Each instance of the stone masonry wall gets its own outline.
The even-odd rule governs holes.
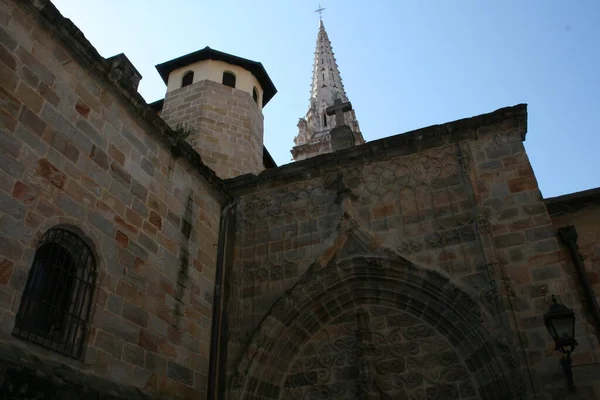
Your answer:
[[[256,338],[265,336],[276,338],[284,335],[272,330],[273,313],[292,301],[289,294],[301,286],[320,268],[335,268],[334,260],[344,253],[353,257],[398,257],[414,264],[423,271],[434,271],[448,279],[452,286],[477,304],[477,311],[470,306],[471,311],[485,315],[480,322],[489,336],[501,343],[511,339],[510,328],[504,323],[506,310],[495,290],[498,279],[489,268],[480,199],[473,190],[472,175],[477,175],[468,143],[424,138],[416,144],[372,143],[330,155],[316,157],[281,169],[258,179],[239,180],[238,224],[236,242],[236,257],[230,282],[233,286],[229,314],[229,367],[233,397],[246,394],[268,399],[276,391],[262,390],[277,381],[277,372],[261,386],[245,376],[280,360],[273,354],[284,345],[273,344],[272,349]],[[486,121],[481,138],[470,132],[474,145],[491,148],[489,137],[501,136],[508,128]],[[515,368],[518,361],[510,361],[510,351],[498,349],[496,357]],[[433,390],[440,399],[446,389],[454,394],[455,388],[436,386]],[[322,382],[331,386],[327,398],[335,398],[336,381]],[[410,389],[415,397],[429,389],[417,385]],[[386,302],[383,287],[376,286],[370,290],[381,293],[381,301]],[[525,127],[510,127],[518,139]],[[373,334],[384,334],[386,325],[379,325]],[[312,321],[308,316],[301,328],[307,331]],[[416,314],[421,324],[432,316]],[[425,371],[415,367],[414,372],[423,379]],[[461,394],[461,399],[475,395],[473,390]],[[519,375],[517,370],[507,368],[503,373]],[[261,358],[253,358],[248,352],[260,354]],[[353,303],[360,307],[362,300],[355,299]],[[480,376],[479,382],[493,383]],[[364,283],[365,289],[377,283]],[[297,354],[288,354],[292,362]],[[274,369],[286,371],[279,364]],[[519,380],[515,379],[514,387],[518,388]]]
[[[574,298],[574,302],[570,307],[576,308],[581,319],[578,328],[583,330],[577,332],[585,338],[582,345],[578,347],[573,355],[578,361],[579,368],[575,368],[575,382],[581,386],[583,382],[586,386],[595,386],[593,391],[585,389],[597,395],[600,391],[600,383],[594,378],[600,375],[600,353],[599,348],[600,334],[591,313],[570,255],[568,249],[563,243],[559,245],[567,265],[566,272],[569,276],[569,281],[577,290],[577,294]],[[578,246],[587,274],[588,279],[596,296],[596,302],[600,305],[600,207],[591,205],[572,212],[561,213],[561,215],[551,215],[553,228],[556,232],[560,228],[571,225],[575,226],[578,236]],[[590,348],[595,350],[589,352]]]
[[[73,54],[80,54],[85,39],[74,25],[56,18],[51,24],[27,2],[1,0],[0,5],[0,130],[0,341],[45,359],[153,393],[176,398],[203,397],[206,389],[220,205],[213,189],[187,161],[173,156],[167,148],[161,145],[119,92],[97,75],[91,74]],[[92,242],[96,255],[97,280],[83,360],[72,360],[12,337],[14,320],[39,239],[44,232],[59,224],[74,226]],[[77,36],[78,42],[61,43],[61,31]],[[181,232],[191,225],[189,239]],[[88,44],[90,57],[99,57]],[[39,1],[35,7],[54,7]],[[78,46],[79,53],[70,51],[70,46]]]
[[[316,324],[312,316],[303,316],[295,332],[285,327],[295,323],[281,315],[293,315],[297,307],[309,308],[321,323],[326,324],[332,309],[317,298],[301,306],[293,298],[311,295],[328,296],[309,286],[322,284],[312,278],[322,268],[336,268],[334,262],[344,251],[354,257],[400,257],[427,271],[439,273],[477,305],[467,307],[483,314],[485,335],[493,339],[497,362],[504,363],[512,389],[528,398],[534,394],[544,399],[566,398],[566,386],[551,339],[543,324],[543,313],[548,311],[551,293],[557,294],[578,316],[577,334],[580,345],[574,357],[575,371],[597,354],[597,345],[587,333],[575,287],[542,199],[522,142],[526,131],[526,113],[523,105],[466,120],[428,128],[287,166],[254,179],[242,178],[231,181],[240,194],[235,258],[231,286],[228,367],[232,397],[247,395],[271,399],[288,364],[278,364],[283,357],[292,364],[297,354],[290,350],[283,355],[285,329],[300,340]],[[589,378],[580,385],[579,398],[595,398],[594,378]],[[382,294],[379,301],[385,302],[385,291],[375,279],[360,286]],[[336,382],[329,381],[322,393],[335,399]],[[476,380],[485,381],[486,371],[471,371]],[[334,377],[325,371],[316,372],[318,377]],[[423,321],[440,319],[423,313]],[[269,365],[276,365],[262,376],[260,371]],[[385,325],[381,325],[375,332],[384,333]],[[366,238],[361,241],[351,240],[354,236]],[[457,304],[443,306],[452,310]],[[457,353],[464,357],[465,347]],[[343,250],[335,243],[345,243]]]
[[[592,333],[589,323],[583,316],[576,277],[567,255],[557,237],[556,230],[543,202],[535,176],[520,137],[514,130],[509,129],[501,134],[489,136],[482,140],[469,143],[469,150],[474,162],[471,178],[484,223],[489,225],[491,234],[487,254],[491,272],[500,279],[499,292],[507,310],[507,322],[513,332],[512,343],[523,347],[521,358],[528,379],[535,387],[541,398],[595,398],[600,395],[597,379],[588,377],[589,364],[597,362],[600,352],[597,339]],[[559,364],[560,353],[554,351],[554,343],[544,325],[543,314],[548,311],[553,293],[563,303],[576,312],[576,333],[579,346],[573,354],[573,368],[578,388],[577,397],[569,397],[564,376]]]
[[[232,178],[246,173],[259,174],[263,169],[263,116],[261,110],[248,93],[208,80],[204,80],[188,86],[168,92],[165,98],[161,116],[173,129],[180,123],[185,123],[196,131],[188,139],[193,148],[200,153],[204,162],[215,171],[220,178]]]

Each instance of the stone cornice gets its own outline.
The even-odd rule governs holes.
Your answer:
[[[75,24],[63,16],[50,0],[25,0],[17,3],[31,10],[42,27],[52,36],[60,40],[73,58],[74,58],[85,67],[119,98],[129,111],[131,116],[148,128],[146,132],[154,137],[168,149],[173,150],[178,156],[187,160],[199,174],[203,177],[216,193],[222,203],[230,201],[232,197],[228,189],[214,171],[204,164],[199,154],[186,142],[179,140],[174,132],[156,112],[133,87],[128,77],[114,70],[111,62],[102,57]]]
[[[600,187],[591,189],[559,196],[545,199],[544,202],[551,217],[555,217],[568,214],[575,213],[587,207],[600,206]]]
[[[369,163],[420,152],[425,150],[480,137],[502,130],[507,130],[520,135],[521,140],[525,141],[525,135],[527,131],[527,104],[519,104],[514,106],[499,109],[493,112],[459,120],[439,125],[435,125],[377,140],[336,152],[317,156],[264,171],[259,175],[245,175],[225,181],[229,188],[238,194],[243,194],[265,184],[278,185],[283,181],[294,181],[318,176],[323,172],[339,166],[348,166]]]

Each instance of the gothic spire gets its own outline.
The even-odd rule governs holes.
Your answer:
[[[305,117],[300,119],[298,124],[299,132],[294,140],[295,145],[292,151],[294,160],[300,160],[322,154],[332,152],[329,131],[335,126],[335,118],[326,115],[326,109],[334,104],[335,99],[340,99],[343,103],[348,101],[339,70],[328,35],[321,18],[320,18],[314,58],[309,107]],[[356,145],[364,142],[353,110],[345,114],[345,124],[351,128],[356,138]]]
[[[344,102],[348,100],[343,86],[341,77],[333,51],[331,43],[329,39],[322,20],[319,20],[319,28],[314,58],[312,83],[311,88],[311,103],[314,99],[317,103],[324,101],[331,105],[336,98],[340,98]]]

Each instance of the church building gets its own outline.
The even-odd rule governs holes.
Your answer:
[[[48,0],[0,0],[0,399],[44,399],[211,399],[243,400],[294,399],[531,399],[600,399],[600,188],[543,199],[523,144],[527,133],[527,106],[521,103],[484,114],[366,142],[344,85],[325,26],[319,21],[308,112],[299,121],[291,151],[294,162],[278,167],[263,142],[263,111],[278,91],[261,63],[206,47],[155,66],[166,87],[164,99],[148,104],[137,90],[142,76],[124,54],[103,58],[79,29]]]

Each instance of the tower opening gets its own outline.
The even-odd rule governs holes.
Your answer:
[[[189,71],[183,76],[181,84],[181,87],[184,87],[192,84],[193,83],[194,73],[193,71]]]
[[[222,80],[222,84],[230,87],[235,88],[236,82],[236,77],[233,73],[226,71],[224,72],[223,73]]]

